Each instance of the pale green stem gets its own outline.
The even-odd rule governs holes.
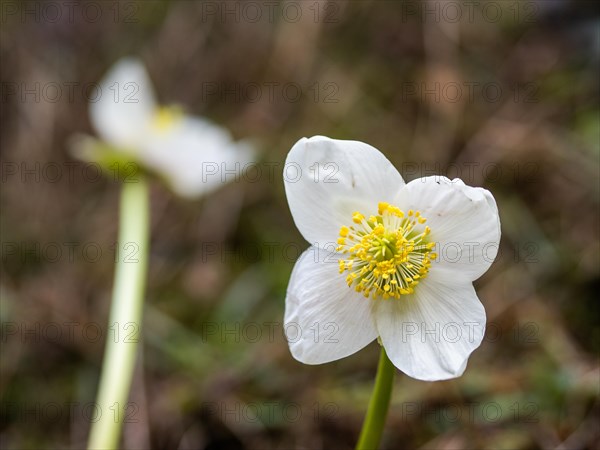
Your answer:
[[[123,423],[126,413],[136,409],[126,408],[135,364],[138,342],[141,338],[141,323],[147,267],[149,240],[149,195],[147,182],[142,176],[132,182],[122,184],[120,208],[119,230],[115,276],[106,345],[99,389],[97,397],[96,411],[99,416],[94,418],[88,444],[88,449],[114,449],[118,446]]]
[[[384,347],[382,346],[374,388],[365,419],[358,441],[356,448],[358,450],[377,450],[383,431],[385,424],[391,396],[395,371],[395,368],[387,356]]]

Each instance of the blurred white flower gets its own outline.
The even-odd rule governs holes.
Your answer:
[[[432,381],[458,377],[464,372],[470,353],[480,345],[485,331],[485,311],[472,285],[490,266],[497,253],[500,236],[500,224],[496,202],[488,190],[466,186],[460,179],[450,180],[444,177],[425,177],[406,184],[396,169],[377,149],[362,142],[334,140],[326,137],[316,136],[309,139],[303,138],[294,145],[286,159],[286,168],[292,167],[303,176],[284,177],[287,197],[295,223],[302,234],[312,245],[297,261],[290,279],[286,297],[285,328],[292,355],[303,363],[318,364],[336,360],[353,354],[377,338],[396,368],[415,378]]]
[[[99,83],[101,95],[90,106],[90,116],[92,124],[104,143],[99,142],[90,137],[79,138],[75,143],[76,156],[86,160],[95,161],[102,158],[102,152],[117,152],[161,176],[177,194],[186,197],[196,197],[204,194],[235,178],[235,173],[239,173],[252,159],[254,151],[247,141],[234,141],[229,131],[205,119],[186,115],[177,106],[164,107],[157,104],[151,81],[142,62],[133,58],[126,58],[117,62]]]

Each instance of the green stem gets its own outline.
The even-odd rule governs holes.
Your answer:
[[[97,400],[97,421],[93,423],[88,444],[88,449],[112,449],[117,448],[126,411],[136,357],[137,344],[141,336],[141,320],[147,268],[149,232],[149,196],[147,182],[142,176],[133,182],[123,183],[121,195],[117,259],[116,264],[108,331],[104,358]]]
[[[377,450],[383,431],[389,406],[393,384],[395,369],[382,346],[374,388],[372,396],[370,400],[367,412],[356,448],[358,450]]]

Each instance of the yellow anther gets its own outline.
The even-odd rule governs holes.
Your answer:
[[[345,226],[342,226],[340,230],[340,236],[343,237],[347,237],[349,233],[349,228]]]
[[[152,124],[154,128],[160,132],[166,132],[182,119],[183,113],[180,108],[171,106],[172,107],[161,107],[156,110],[154,116]]]

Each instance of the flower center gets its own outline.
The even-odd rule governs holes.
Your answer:
[[[180,108],[176,106],[169,106],[165,107],[160,107],[156,109],[153,119],[152,125],[154,129],[161,133],[165,133],[171,129],[180,121],[183,116],[182,112]]]
[[[380,298],[397,298],[414,292],[414,288],[428,273],[432,262],[437,256],[432,250],[436,243],[429,241],[430,228],[423,225],[426,221],[419,211],[409,210],[407,214],[398,208],[382,201],[378,206],[378,215],[366,218],[359,212],[355,212],[352,218],[354,225],[341,227],[337,251],[347,255],[347,259],[339,259],[340,274],[348,272],[346,279],[349,287],[354,285],[356,292],[362,292],[365,297]]]

